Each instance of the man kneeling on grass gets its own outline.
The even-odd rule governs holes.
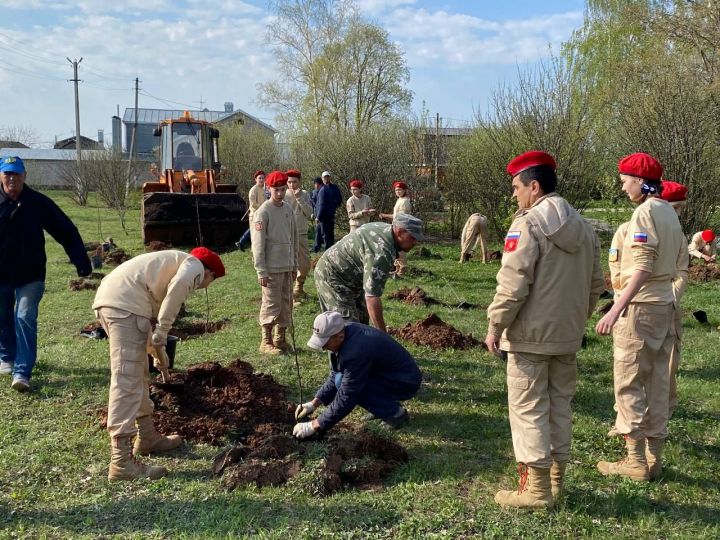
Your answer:
[[[348,415],[358,404],[370,413],[363,418],[367,421],[377,419],[394,428],[400,427],[409,421],[409,413],[398,401],[410,399],[415,395],[421,383],[422,375],[414,359],[407,350],[386,333],[361,323],[345,321],[339,312],[327,311],[315,317],[312,336],[307,344],[311,349],[328,351],[330,362],[330,374],[324,385],[320,388],[312,401],[298,405],[294,416],[299,421],[306,417],[322,404],[328,406],[319,417],[311,421],[296,423],[292,434],[300,440],[309,437],[320,430],[328,430]]]
[[[152,418],[154,406],[149,396],[149,369],[147,353],[151,352],[164,381],[169,367],[169,360],[166,351],[167,337],[182,304],[194,290],[208,287],[211,282],[225,275],[225,268],[219,256],[207,248],[199,247],[187,253],[173,249],[139,255],[120,265],[101,281],[92,307],[109,338],[111,376],[108,408],[107,429],[111,438],[112,452],[108,475],[110,481],[160,478],[168,472],[162,467],[147,465],[135,459],[133,455],[167,452],[181,445],[182,440],[179,435],[162,436],[155,429]],[[152,320],[158,321],[153,329]]]

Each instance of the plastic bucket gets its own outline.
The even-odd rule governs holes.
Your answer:
[[[177,337],[169,334],[167,342],[166,350],[169,360],[169,367],[172,368],[174,367],[174,361],[176,350],[177,343],[181,340]],[[157,373],[158,371],[153,364],[153,359],[152,355],[148,354],[149,368],[150,372]]]

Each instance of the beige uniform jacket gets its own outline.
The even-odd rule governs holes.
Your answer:
[[[249,222],[252,222],[254,214],[262,205],[267,200],[264,187],[256,184],[249,190],[248,196],[249,212]]]
[[[501,338],[501,350],[555,355],[573,354],[580,349],[586,322],[604,288],[604,280],[599,257],[600,250],[598,238],[590,226],[567,201],[554,192],[538,200],[531,208],[518,211],[507,234],[501,268],[498,273],[496,294],[488,310],[489,326],[488,333]]]
[[[710,256],[715,255],[716,252],[715,241],[708,243],[702,239],[702,232],[698,232],[694,234],[688,247],[689,255],[693,257],[702,258],[703,255]]]
[[[305,190],[300,189],[298,196],[294,195],[291,189],[288,188],[285,196],[285,200],[290,206],[295,216],[297,231],[300,236],[308,234],[307,233],[309,221],[311,219],[313,211],[309,195]]]
[[[621,256],[620,247],[624,245],[629,227],[631,222],[625,222],[619,226],[612,240],[611,247],[609,253],[609,265],[611,281],[614,291],[614,300],[617,301],[621,294],[621,279],[620,281]],[[681,299],[687,286],[688,280],[688,257],[681,254],[677,261],[676,269],[676,273],[672,281],[672,287],[675,306],[679,307]]]
[[[173,250],[166,250],[139,255],[120,265],[103,279],[97,291],[92,308],[97,309],[104,307],[118,308],[149,319],[158,318],[157,330],[167,333],[175,320],[182,304],[194,290],[200,286],[204,277],[204,266],[198,259],[184,252]]]
[[[268,274],[296,271],[298,270],[297,252],[299,239],[294,214],[289,204],[285,202],[279,207],[274,205],[269,199],[256,211],[251,226],[251,242],[255,268],[259,277],[268,277]]]
[[[370,216],[361,214],[363,210],[368,210],[372,208],[372,202],[369,196],[365,194],[361,194],[360,198],[353,195],[347,200],[346,205],[349,221],[349,225],[358,227],[370,222]]]
[[[688,255],[686,239],[682,231],[677,214],[669,203],[657,197],[651,197],[637,207],[628,223],[624,241],[611,249],[609,260],[617,259],[619,263],[619,276],[613,286],[616,291],[622,291],[637,268],[649,272],[650,276],[633,298],[632,303],[668,304],[675,302],[674,281],[677,273],[687,273]]]
[[[397,216],[400,213],[409,214],[407,215],[412,215],[412,206],[409,197],[399,197],[396,202],[394,206],[393,212],[393,216]]]

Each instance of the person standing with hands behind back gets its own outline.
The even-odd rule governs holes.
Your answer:
[[[26,174],[24,163],[20,157],[5,157],[0,162],[0,374],[13,374],[11,387],[18,392],[27,392],[30,388],[30,379],[37,357],[37,321],[39,304],[44,293],[46,272],[45,231],[61,244],[77,270],[78,276],[83,277],[91,273],[91,264],[78,230],[65,213],[48,197],[34,190],[25,184]]]

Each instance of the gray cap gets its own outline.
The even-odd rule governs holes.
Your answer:
[[[393,218],[392,225],[406,230],[418,241],[424,241],[425,237],[422,231],[423,225],[422,221],[420,219],[408,214],[400,213]]]

